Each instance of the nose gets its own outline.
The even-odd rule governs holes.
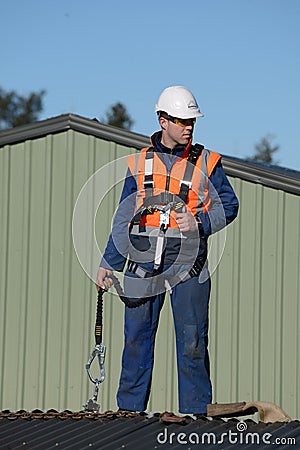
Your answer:
[[[192,131],[194,127],[194,125],[192,124],[190,125],[186,125],[185,128],[186,129],[190,131]]]

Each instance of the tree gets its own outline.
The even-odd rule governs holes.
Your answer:
[[[0,88],[0,129],[7,128],[12,128],[21,125],[36,122],[38,119],[39,114],[43,109],[43,97],[46,91],[42,90],[39,92],[32,92],[27,96],[21,96],[15,91],[6,91]]]
[[[125,106],[120,102],[115,103],[117,104],[112,105],[108,111],[106,112],[105,119],[103,120],[106,124],[125,129],[130,130],[134,122],[127,111]]]
[[[271,142],[274,138],[274,136],[270,134],[269,134],[264,137],[255,145],[255,149],[256,151],[254,155],[248,158],[249,159],[254,161],[258,161],[270,164],[278,164],[278,161],[274,161],[273,154],[278,151],[279,147],[279,145],[272,146]]]

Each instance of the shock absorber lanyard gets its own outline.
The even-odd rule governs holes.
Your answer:
[[[99,287],[97,302],[97,307],[95,327],[95,346],[93,350],[85,367],[89,378],[92,383],[94,383],[94,392],[93,397],[88,400],[84,406],[86,411],[95,412],[95,413],[99,412],[100,406],[97,402],[98,392],[100,383],[104,382],[105,376],[105,371],[104,366],[106,347],[102,342],[103,320],[103,294],[105,291]],[[99,377],[94,377],[91,372],[91,365],[96,357],[98,359],[100,376]]]

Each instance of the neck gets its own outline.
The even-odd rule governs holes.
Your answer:
[[[169,138],[170,137],[165,134],[166,133],[162,133],[161,142],[164,146],[172,150],[177,144],[174,140]]]

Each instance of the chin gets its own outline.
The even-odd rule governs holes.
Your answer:
[[[183,138],[182,143],[182,144],[186,144],[190,141],[190,137],[186,137],[188,138]]]

